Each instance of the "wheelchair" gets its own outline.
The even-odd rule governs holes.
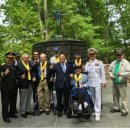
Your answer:
[[[94,106],[89,94],[87,89],[86,87],[86,92],[88,99],[87,104],[88,102],[88,106],[85,108],[84,109],[84,104],[82,104],[83,108],[82,106],[82,113],[79,114],[78,111],[79,103],[78,102],[78,98],[74,96],[70,97],[69,100],[69,108],[67,112],[67,118],[83,118],[88,120],[88,118],[89,120],[91,116],[94,108]]]

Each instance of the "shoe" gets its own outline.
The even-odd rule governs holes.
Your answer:
[[[117,110],[113,108],[113,109],[110,110],[111,114],[112,113],[120,112],[120,110]]]
[[[25,112],[25,114],[29,115],[33,115],[34,113],[30,111],[26,111],[28,112]]]
[[[18,113],[18,110],[16,110],[15,113]]]
[[[123,112],[122,111],[121,116],[127,116],[128,114],[128,112]]]
[[[96,121],[100,121],[100,116],[98,115],[96,115],[95,119]]]
[[[43,113],[45,112],[43,111],[38,111],[37,114],[38,116],[42,114]]]
[[[62,115],[62,111],[58,111],[58,117],[61,117]]]
[[[18,118],[18,116],[14,114],[13,115],[9,115],[9,117],[14,118]]]
[[[50,114],[50,111],[45,111],[45,114],[48,115]]]
[[[21,114],[21,115],[23,118],[27,118],[28,116],[28,115],[24,113],[25,114]]]
[[[12,123],[11,122],[10,118],[4,118],[4,120],[3,118],[4,122],[8,123]]]

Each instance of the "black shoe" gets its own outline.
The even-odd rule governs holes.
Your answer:
[[[18,113],[18,110],[16,110],[15,113]]]
[[[111,114],[112,113],[120,112],[120,110],[117,110],[113,108],[113,109],[110,110]]]
[[[8,123],[12,123],[11,122],[10,118],[4,118],[4,120],[3,118],[4,122]]]
[[[128,112],[123,112],[122,111],[121,116],[127,116],[128,114]]]
[[[9,117],[14,118],[18,118],[18,116],[14,114],[13,115],[9,115]]]
[[[29,115],[33,115],[34,113],[30,111],[26,111],[28,112],[25,112],[25,114]]]
[[[37,114],[38,116],[44,113],[44,111],[38,111]]]
[[[28,116],[28,115],[24,113],[25,114],[21,114],[21,115],[23,118],[27,118]]]
[[[62,115],[62,111],[58,111],[58,117],[61,117]]]
[[[48,115],[50,114],[50,111],[45,111],[45,114]]]

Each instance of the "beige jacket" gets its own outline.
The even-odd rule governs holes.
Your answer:
[[[119,77],[119,81],[122,82],[127,82],[128,76],[130,76],[130,64],[126,59],[122,59],[121,64],[120,62],[119,73],[122,75],[120,76]],[[114,77],[114,68],[117,61],[116,59],[115,61],[114,61],[110,64],[109,71],[110,77]]]

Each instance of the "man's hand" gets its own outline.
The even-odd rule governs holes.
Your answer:
[[[71,77],[69,78],[73,78],[73,74],[68,75]]]
[[[34,82],[36,82],[36,78],[35,77],[31,80]]]
[[[26,77],[25,72],[22,76],[21,74],[21,79],[25,79]]]
[[[51,77],[50,80],[51,83],[53,81],[53,77]]]
[[[117,76],[121,76],[121,73],[119,72],[118,71]]]
[[[7,68],[4,73],[5,76],[7,76],[10,72],[9,68]]]
[[[111,80],[114,80],[116,78],[114,76],[110,76]]]
[[[99,84],[102,85],[100,86],[106,88],[106,84],[104,83]]]
[[[53,69],[53,65],[50,65],[50,69]]]

